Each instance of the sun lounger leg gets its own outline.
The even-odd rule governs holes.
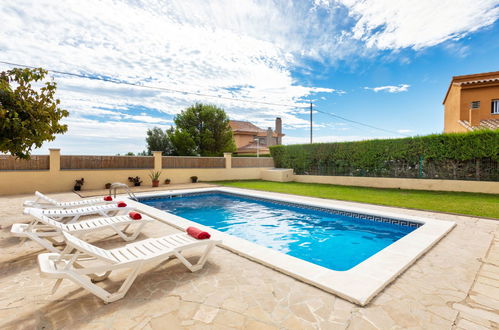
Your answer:
[[[27,233],[26,232],[27,237],[41,245],[43,247],[52,252],[58,253],[62,252],[56,248],[47,240],[42,238],[35,234]]]
[[[204,265],[207,260],[207,258],[214,246],[214,244],[207,244],[204,252],[195,265],[194,263],[194,265],[187,260],[183,255],[182,257],[181,251],[175,251],[174,253],[177,258],[192,272],[198,271],[198,270],[202,269]]]
[[[141,232],[142,228],[145,226],[146,222],[142,222],[135,230],[132,234],[128,234],[124,231],[131,225],[127,225],[123,230],[121,230],[114,225],[110,225],[122,239],[126,241],[132,241],[136,239]]]
[[[110,295],[109,300],[108,302],[112,302],[120,299],[125,296],[128,291],[138,275],[142,268],[143,263],[137,264],[137,267],[134,268],[125,281],[121,286],[117,292]]]
[[[108,271],[101,275],[94,274],[90,274],[89,277],[90,277],[92,282],[94,283],[102,281],[108,278],[111,273],[111,271]]]
[[[78,221],[81,215],[77,214],[79,215],[76,215],[71,219],[68,221],[69,224],[74,223]]]
[[[54,285],[52,289],[52,294],[56,294],[55,293],[60,286],[61,282],[62,284],[63,279],[58,279]]]

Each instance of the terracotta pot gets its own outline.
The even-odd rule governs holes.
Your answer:
[[[152,183],[152,187],[158,187],[159,185],[159,180],[153,180]]]

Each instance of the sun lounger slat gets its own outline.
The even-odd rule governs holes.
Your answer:
[[[76,223],[72,224],[68,224],[66,225],[66,229],[69,231],[79,231],[83,229],[79,223]]]
[[[136,246],[131,246],[128,248],[130,252],[137,256],[138,258],[142,258],[147,257],[147,254],[146,254],[140,249]]]
[[[158,243],[159,243],[171,249],[175,248],[175,245],[171,244],[166,237],[164,238],[158,239]]]
[[[158,248],[151,244],[149,240],[146,240],[142,245],[148,252],[148,254],[153,254],[157,252],[158,250]]]
[[[182,233],[177,235],[174,237],[183,243],[190,243],[194,241],[196,241],[196,239],[189,235],[184,233]]]
[[[168,239],[169,243],[170,243],[175,246],[177,246],[185,244],[186,243],[184,243],[179,239],[177,238],[179,237],[174,236],[173,237],[169,237]]]
[[[116,217],[111,217],[107,219],[112,223],[115,223],[127,221],[131,219],[131,218],[128,217],[128,219],[123,216],[114,216]]]
[[[158,240],[152,240],[147,244],[154,246],[154,248],[158,251],[160,251],[165,248],[161,246],[157,241]]]
[[[136,259],[130,252],[125,249],[127,248],[121,248],[120,247],[119,252],[127,261],[130,261]]]
[[[117,251],[113,250],[112,250],[110,251],[109,251],[112,257],[119,262],[124,262],[128,261],[122,254]]]

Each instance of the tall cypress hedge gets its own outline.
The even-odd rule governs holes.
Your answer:
[[[457,179],[499,180],[498,166],[499,156],[499,130],[482,130],[468,133],[437,134],[397,139],[371,140],[355,142],[321,143],[269,147],[277,168],[293,168],[297,174],[343,175],[401,177],[450,178]]]

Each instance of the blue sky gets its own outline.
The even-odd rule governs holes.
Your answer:
[[[499,5],[497,0],[423,0],[417,1],[359,0],[272,1],[268,0],[228,1],[139,1],[20,1],[0,4],[0,60],[93,76],[100,76],[133,83],[225,97],[280,104],[276,106],[147,89],[56,74],[50,75],[58,84],[58,97],[71,116],[64,121],[69,125],[69,131],[35,152],[44,154],[49,147],[60,147],[64,154],[114,154],[145,149],[145,131],[155,126],[166,128],[171,125],[173,116],[194,102],[212,103],[224,108],[232,119],[253,121],[262,127],[272,126],[275,116],[282,116],[286,143],[308,143],[308,112],[303,108],[311,98],[317,109],[388,130],[380,131],[350,123],[321,113],[314,113],[314,140],[322,142],[355,140],[429,134],[443,131],[443,108],[441,103],[452,76],[499,70]],[[0,64],[0,71],[10,66]]]

